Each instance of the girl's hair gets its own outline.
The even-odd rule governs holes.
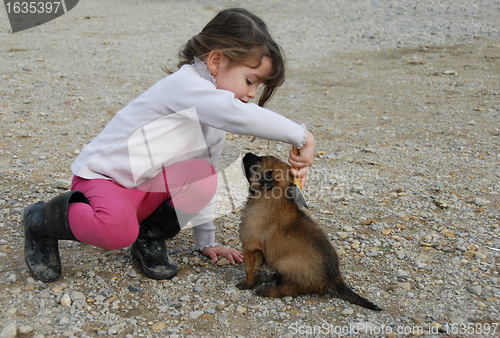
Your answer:
[[[179,68],[186,64],[193,64],[196,58],[203,60],[211,51],[216,50],[229,58],[231,63],[245,65],[253,67],[259,67],[264,56],[271,57],[273,68],[269,77],[265,79],[258,103],[260,106],[264,106],[270,99],[280,85],[284,83],[285,62],[281,48],[272,38],[265,23],[259,18],[245,9],[239,8],[233,8],[221,11],[207,24],[201,32],[189,40],[181,49],[179,53]],[[255,60],[259,61],[258,65],[253,64]]]

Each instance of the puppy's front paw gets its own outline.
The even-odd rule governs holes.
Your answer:
[[[241,290],[251,289],[253,287],[249,282],[248,284],[247,280],[242,280],[236,284],[236,287]]]

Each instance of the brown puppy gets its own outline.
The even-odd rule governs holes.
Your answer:
[[[260,267],[264,264],[275,272],[276,286],[261,286],[256,291],[257,295],[271,297],[296,296],[309,293],[323,294],[329,290],[335,293],[339,298],[375,311],[382,310],[378,306],[357,294],[347,286],[340,272],[338,255],[331,243],[317,224],[296,204],[295,199],[298,188],[293,184],[289,166],[273,156],[259,157],[248,152],[242,160],[246,176],[250,184],[250,193],[243,214],[240,235],[245,261],[246,279],[237,284],[238,289],[251,289],[259,284]]]

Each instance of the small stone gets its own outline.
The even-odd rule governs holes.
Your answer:
[[[84,301],[86,300],[86,296],[81,292],[77,291],[73,291],[75,292],[72,292],[70,297],[72,301]]]
[[[229,265],[230,263],[230,261],[226,258],[222,258],[218,260],[216,264],[220,266],[222,266]]]
[[[28,325],[23,325],[19,327],[19,333],[27,335],[26,334],[32,333],[31,332],[35,329],[32,326]]]
[[[490,202],[490,201],[480,198],[477,197],[473,199],[472,202],[473,203],[480,207],[484,207],[491,203]]]
[[[364,187],[360,185],[353,185],[351,188],[351,192],[359,193],[364,190]]]
[[[467,245],[466,248],[467,250],[472,251],[476,251],[478,249],[476,245],[474,244],[469,244],[471,245]]]
[[[214,316],[210,314],[204,314],[202,317],[202,319],[206,319],[209,320],[214,318]]]
[[[480,252],[475,252],[474,254],[475,258],[478,258],[483,260],[487,258],[488,257],[484,254]]]
[[[411,319],[413,320],[412,321],[416,324],[424,324],[426,322],[425,319],[424,319],[420,317],[415,317]]]
[[[130,271],[126,271],[128,272],[126,273],[128,277],[132,278],[136,278],[138,276],[137,272],[133,270],[128,270]]]
[[[192,319],[196,319],[195,320],[201,317],[202,315],[203,317],[204,311],[193,311],[189,313],[189,317]]]
[[[441,331],[443,326],[442,324],[434,322],[433,322],[429,324],[430,330],[432,332],[434,327],[437,328],[438,331]]]
[[[16,283],[17,279],[17,275],[12,273],[13,274],[10,274],[8,278],[7,277],[6,282],[10,284],[12,283]]]
[[[339,238],[343,239],[347,239],[349,235],[347,232],[339,232],[336,234],[340,237]]]
[[[401,269],[398,269],[395,273],[395,277],[400,278],[405,278],[409,277],[409,273],[408,272]]]
[[[440,208],[444,209],[447,208],[448,208],[448,206],[447,202],[441,199],[435,199],[434,202],[434,204]]]
[[[136,286],[132,284],[128,286],[127,289],[132,292],[141,292],[142,290]]]
[[[461,317],[454,317],[450,319],[450,322],[453,324],[458,324],[465,323],[465,319]]]
[[[406,283],[400,283],[399,285],[403,290],[408,291],[412,288],[411,287],[410,283],[404,282]]]
[[[123,323],[119,324],[117,324],[112,326],[108,329],[107,334],[108,336],[113,335],[119,334],[118,333],[119,331],[125,328],[125,324]]]
[[[61,179],[55,182],[55,187],[61,189],[69,190],[71,187],[71,180]]]
[[[23,289],[26,291],[34,291],[36,289],[35,285],[25,285],[27,286]]]
[[[471,258],[475,256],[475,253],[472,251],[467,251],[463,253],[463,256],[468,257],[466,258]]]
[[[0,333],[0,337],[3,338],[16,338],[17,334],[17,327],[15,321],[4,328]]]
[[[167,326],[168,325],[164,322],[159,322],[157,323],[153,325],[152,325],[151,329],[154,331],[159,331],[165,329]]]
[[[392,228],[387,228],[383,230],[382,229],[382,233],[385,235],[389,235],[393,230]]]
[[[472,285],[467,288],[469,292],[478,296],[480,296],[482,292],[482,287],[479,285]]]
[[[351,308],[345,308],[341,313],[342,316],[349,316],[353,314],[354,312],[355,311]]]
[[[346,225],[344,227],[343,225],[343,230],[346,232],[353,232],[354,230],[354,228],[350,227],[352,226]]]
[[[72,302],[70,297],[68,293],[64,294],[61,300],[61,305],[66,306],[70,306]]]
[[[354,249],[358,249],[360,246],[360,242],[356,240],[354,240],[351,245],[352,248]]]
[[[67,285],[63,284],[58,286],[57,286],[53,288],[52,287],[52,292],[56,294],[63,290],[67,288]]]
[[[246,312],[247,310],[247,308],[240,305],[240,306],[237,307],[236,310],[238,313],[242,314]]]
[[[424,331],[422,327],[418,327],[413,330],[412,331],[412,335],[415,336],[422,336],[424,335]]]
[[[65,330],[62,334],[63,337],[72,337],[74,336],[74,332],[71,330]]]

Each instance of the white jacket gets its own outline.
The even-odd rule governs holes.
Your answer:
[[[252,103],[244,103],[234,97],[233,92],[217,89],[213,78],[202,61],[198,60],[192,65],[185,65],[176,72],[161,80],[118,112],[98,136],[83,149],[71,167],[73,174],[86,179],[102,178],[111,180],[127,188],[135,188],[158,174],[164,167],[188,159],[198,158],[208,160],[217,169],[225,140],[226,132],[243,135],[250,135],[265,139],[281,141],[301,149],[305,141],[306,133],[305,126],[297,124],[281,115]],[[196,249],[202,249],[208,246],[214,246],[214,198],[210,204],[192,220]]]

